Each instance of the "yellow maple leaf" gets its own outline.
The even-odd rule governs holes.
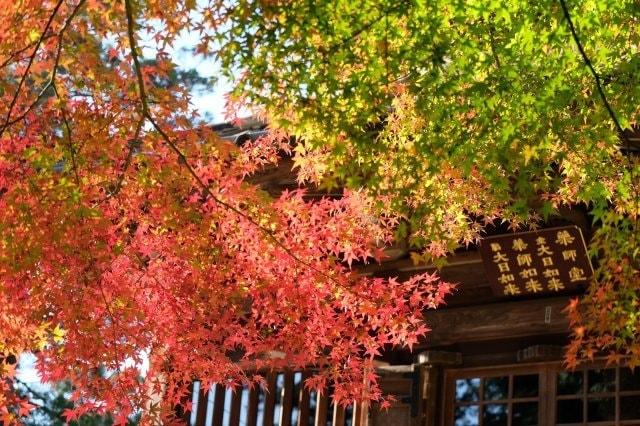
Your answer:
[[[524,146],[523,155],[524,153],[525,166],[532,159],[538,158],[537,157],[536,146],[526,145]]]

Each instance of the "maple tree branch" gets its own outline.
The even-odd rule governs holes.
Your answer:
[[[0,131],[0,138],[8,126],[10,121],[12,112],[21,91],[21,89],[28,75],[40,47],[56,15],[64,0],[58,0],[35,46],[26,68],[20,80],[15,93],[10,103],[4,123]]]
[[[37,40],[31,43],[30,43],[24,47],[15,51],[8,56],[7,59],[0,63],[0,69],[5,67],[9,64],[19,55],[25,52],[36,45],[37,41]],[[57,36],[54,34],[48,34],[44,37],[43,41],[48,39]]]
[[[385,75],[385,84],[388,89],[389,83],[389,45],[388,36],[389,26],[388,17],[388,13],[385,13],[385,21],[384,44],[384,53]]]
[[[566,20],[574,41],[582,57],[583,61],[590,71],[594,78],[599,95],[609,115],[615,126],[620,138],[624,140],[626,147],[626,155],[636,203],[640,205],[640,194],[638,191],[638,186],[633,184],[635,172],[634,162],[631,157],[631,142],[628,136],[624,131],[603,90],[600,77],[594,68],[580,40],[567,7],[565,0],[559,0]],[[634,218],[634,229],[640,230],[640,214],[635,211]],[[634,235],[633,247],[636,246],[637,239]]]
[[[298,256],[278,239],[275,233],[259,224],[256,220],[241,210],[217,197],[212,194],[208,185],[204,183],[194,170],[189,164],[186,157],[178,147],[170,139],[166,133],[157,123],[153,118],[147,116],[150,122],[163,139],[177,155],[179,163],[184,166],[197,183],[202,189],[202,195],[204,199],[211,198],[216,203],[231,211],[246,220],[258,229],[273,242],[285,252],[288,256],[326,278],[337,284],[341,285],[336,279],[318,269],[310,263],[305,261]]]
[[[489,32],[490,48],[497,68],[501,68],[501,63],[496,49],[495,30],[494,26],[490,23],[489,24]]]
[[[336,43],[332,45],[327,49],[323,51],[323,54],[331,54],[336,52],[357,38],[362,34],[370,29],[383,19],[387,19],[389,14],[399,9],[403,2],[398,2],[394,7],[390,7],[382,10],[380,14],[374,19],[364,24],[353,32]]]
[[[10,109],[7,115],[5,122],[0,130],[0,136],[10,126],[24,119],[29,112],[33,109],[44,96],[49,88],[53,88],[57,96],[57,91],[55,87],[55,80],[57,76],[62,50],[64,33],[86,0],[80,0],[71,13],[67,18],[62,26],[56,36],[58,39],[58,45],[50,77],[48,81],[36,97],[23,112],[13,119],[10,118],[12,110]],[[20,85],[14,97],[15,100],[19,94]],[[32,54],[32,60],[35,56],[37,50]],[[25,76],[28,71],[27,69]]]
[[[114,189],[108,193],[105,199],[111,198],[119,193],[125,178],[126,173],[131,163],[143,125],[145,120],[149,118],[147,96],[143,76],[141,70],[137,49],[137,45],[135,41],[135,30],[133,27],[133,11],[129,0],[125,0],[125,10],[127,21],[127,28],[128,38],[136,75],[141,107],[141,117],[137,124],[133,139],[130,140],[126,158],[123,169],[118,178]]]
[[[59,93],[56,82],[56,78],[62,51],[64,34],[66,30],[86,0],[80,0],[65,21],[58,33],[58,46],[51,76],[49,82],[54,91],[55,94],[61,105],[60,107],[64,125],[67,131],[68,146],[75,180],[77,186],[80,187],[80,180],[76,155],[76,151],[73,142],[72,131],[67,116],[66,109],[62,102],[62,99]],[[46,89],[46,85],[36,100],[29,108],[30,109],[35,105],[38,100],[44,93]]]
[[[580,40],[570,16],[565,0],[559,0],[566,20],[574,41],[580,53],[585,64],[589,69],[595,80],[598,93],[605,107],[617,130],[620,134],[628,143],[628,139],[624,134],[624,132],[616,115],[608,101],[601,84],[601,80],[599,75],[594,68],[589,58],[586,53]]]
[[[14,382],[25,388],[26,391],[31,394],[37,399],[44,401],[48,398],[38,391],[34,390],[29,384],[15,377]],[[29,398],[30,403],[35,405],[41,410],[53,417],[57,417],[58,413],[55,412],[45,405],[43,404],[39,404]]]
[[[140,63],[137,50],[137,44],[135,38],[134,17],[131,2],[130,0],[125,0],[125,9],[127,21],[127,29],[128,37],[132,59],[134,63],[134,69],[137,79],[137,83],[142,111],[142,116],[148,116],[148,107],[146,91]]]
[[[61,111],[63,122],[67,131],[68,148],[70,155],[75,181],[77,186],[80,187],[80,179],[77,165],[76,152],[73,144],[71,127],[70,127],[66,112],[66,108],[61,104]],[[56,96],[58,100],[62,103],[62,100],[58,91],[57,85],[53,82],[53,89]]]
[[[110,307],[110,303],[107,299],[102,283],[100,279],[98,279],[98,285],[104,305],[108,315],[111,322],[113,332],[112,337],[113,341],[112,342],[114,355],[116,363],[114,375],[119,376],[121,372],[120,367],[123,362],[120,352],[118,348],[118,341],[116,333],[116,327],[124,335],[126,334],[123,330],[118,321],[116,321],[115,317]],[[124,395],[125,395],[131,407],[135,406],[129,395],[126,391],[121,389]],[[122,387],[119,381],[117,382],[119,386],[122,389]]]
[[[103,201],[107,199],[111,198],[117,195],[120,191],[124,182],[125,177],[128,169],[132,161],[134,152],[139,143],[140,134],[146,117],[142,114],[136,126],[133,138],[129,140],[127,154],[123,168],[117,179],[115,184],[114,189],[109,192]]]
[[[213,195],[209,186],[205,183],[191,166],[188,161],[185,155],[156,121],[149,111],[147,97],[141,68],[137,50],[137,46],[135,35],[133,11],[131,3],[132,0],[125,0],[125,8],[127,20],[127,27],[130,49],[137,78],[139,94],[141,105],[142,113],[170,148],[178,156],[178,163],[186,168],[187,171],[201,188],[203,199],[211,198],[216,203],[246,220],[258,229],[269,239],[279,247],[289,256],[296,261],[335,283],[340,284],[336,279],[318,269],[310,263],[305,261],[298,256],[278,239],[275,233],[259,224],[256,220],[238,208]]]

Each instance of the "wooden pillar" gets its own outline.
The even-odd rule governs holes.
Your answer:
[[[250,387],[249,394],[248,403],[247,422],[247,426],[256,426],[257,419],[257,415],[258,395],[259,391],[258,386],[254,385]]]
[[[298,418],[298,422],[296,426],[308,426],[309,422],[310,410],[310,394],[308,390],[304,385],[305,381],[309,376],[309,372],[303,370],[301,378],[298,404],[299,413]]]
[[[426,364],[419,367],[420,381],[420,397],[418,423],[419,426],[435,426],[438,419],[436,414],[439,402],[437,391],[440,386],[442,370],[440,366]]]
[[[332,422],[333,426],[344,426],[345,420],[345,412],[344,407],[339,404],[335,403],[334,402],[333,418]]]
[[[354,404],[353,408],[352,425],[355,426],[368,426],[368,404],[364,402],[361,402]]]
[[[328,398],[326,394],[322,394],[322,396],[319,392],[316,394],[317,400],[316,405],[315,422],[315,426],[324,426],[326,425],[328,406],[329,406],[328,402]]]
[[[241,402],[243,391],[243,387],[238,387],[233,390],[231,397],[232,397],[231,403],[230,414],[229,426],[238,426],[240,419]]]
[[[426,351],[418,354],[418,362],[417,366],[419,373],[420,386],[419,387],[418,415],[416,418],[416,426],[435,426],[439,424],[439,417],[443,394],[443,370],[448,366],[460,365],[462,362],[462,357],[460,353],[437,351]]]
[[[226,387],[217,383],[215,386],[215,394],[214,399],[213,406],[212,426],[222,426],[223,422],[224,409],[225,401]]]
[[[293,403],[293,393],[294,389],[293,376],[293,372],[287,370],[284,374],[284,382],[281,397],[281,401],[280,420],[279,422],[280,426],[291,426],[291,419]]]
[[[197,410],[195,418],[195,426],[203,426],[205,423],[207,409],[208,403],[208,393],[209,389],[205,389],[202,382],[198,385],[200,386],[198,394],[197,405]]]
[[[272,372],[267,374],[267,388],[265,392],[265,397],[263,417],[263,426],[272,426],[274,422],[274,417],[276,398],[275,391],[276,393],[276,384],[277,374]]]

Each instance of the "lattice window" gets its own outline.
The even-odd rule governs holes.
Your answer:
[[[609,367],[598,365],[573,372],[565,371],[559,363],[540,363],[527,366],[516,365],[481,369],[452,370],[446,371],[446,399],[444,403],[444,426],[608,426],[640,425],[640,370],[633,371],[625,367]]]
[[[606,425],[640,425],[640,370],[633,371],[627,368],[603,368],[601,369],[589,369],[572,372],[557,372],[556,377],[556,424],[562,426],[591,424]]]
[[[520,426],[532,426],[538,424],[540,385],[539,375],[535,373],[528,374],[511,374],[482,377],[462,378],[455,380],[454,426],[472,426],[476,425],[491,426],[505,425]]]

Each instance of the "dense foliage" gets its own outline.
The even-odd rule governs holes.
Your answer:
[[[235,149],[207,129],[193,129],[196,116],[189,109],[189,93],[166,50],[182,28],[197,29],[189,17],[195,2],[74,0],[0,1],[0,280],[0,350],[4,355],[0,388],[0,421],[7,425],[27,415],[32,407],[11,384],[16,366],[8,361],[24,351],[36,352],[39,375],[47,382],[71,381],[73,408],[64,412],[69,422],[89,413],[112,413],[115,424],[125,424],[130,414],[144,408],[144,422],[170,423],[179,403],[187,407],[189,385],[193,379],[234,385],[261,383],[261,377],[251,372],[265,368],[318,366],[321,372],[306,383],[317,388],[331,381],[337,401],[381,398],[372,367],[373,358],[387,345],[411,346],[428,330],[421,317],[424,309],[437,307],[452,287],[427,273],[405,282],[358,277],[349,270],[352,262],[379,258],[382,247],[391,242],[394,217],[378,217],[370,197],[358,191],[345,192],[343,199],[309,202],[302,191],[285,193],[275,201],[244,180],[262,166],[277,161],[277,153],[290,147],[275,129],[270,136]],[[205,12],[198,17],[212,26],[211,15]]]
[[[561,210],[581,205],[588,209],[597,229],[590,246],[594,261],[599,267],[584,299],[568,307],[575,335],[566,357],[570,365],[604,350],[613,361],[630,354],[633,366],[640,363],[639,276],[640,250],[640,164],[637,153],[639,145],[622,132],[636,125],[640,105],[639,4],[633,1],[602,0],[560,1],[493,0],[387,1],[245,1],[211,13],[227,23],[218,39],[221,56],[230,74],[242,69],[233,100],[239,104],[258,107],[281,127],[304,141],[295,148],[300,181],[363,188],[376,199],[379,212],[402,219],[395,236],[423,251],[422,260],[437,259],[462,244],[478,241],[485,229],[499,220],[508,222],[513,229],[535,225]]]
[[[73,388],[69,382],[61,382],[57,383],[53,386],[40,386],[37,388],[32,384],[16,379],[16,387],[19,394],[32,402],[34,406],[29,415],[23,422],[25,426],[110,426],[114,423],[110,415],[105,415],[87,414],[67,423],[66,414],[69,410],[73,409],[74,405],[70,398]],[[131,426],[137,424],[136,418],[132,418],[128,424]]]
[[[406,283],[360,278],[350,273],[350,262],[379,256],[379,248],[396,238],[422,250],[422,260],[441,258],[459,245],[476,241],[495,220],[507,220],[514,229],[546,218],[563,208],[585,204],[599,227],[590,246],[601,267],[584,300],[570,306],[575,339],[567,354],[571,363],[602,349],[640,361],[638,330],[640,167],[628,140],[619,140],[619,131],[636,123],[640,93],[638,3],[633,1],[600,0],[533,2],[518,0],[429,1],[178,0],[2,0],[0,6],[0,348],[7,355],[37,350],[38,368],[46,381],[72,380],[75,409],[68,413],[70,420],[88,411],[117,411],[115,423],[123,423],[133,410],[144,407],[151,418],[170,417],[193,378],[236,384],[261,380],[246,373],[255,367],[317,364],[323,372],[307,384],[318,387],[330,379],[339,400],[381,397],[371,372],[372,359],[387,344],[411,346],[426,330],[421,311],[439,304],[452,287],[425,273]],[[196,129],[185,83],[167,84],[177,73],[170,50],[182,30],[200,34],[193,54],[216,58],[237,87],[228,101],[232,110],[252,109],[274,124],[269,137],[233,150],[206,129]],[[296,135],[295,158],[300,180],[350,188],[342,199],[309,203],[299,191],[271,200],[244,180],[262,165],[276,162],[278,151],[290,149],[284,134]],[[1,411],[7,424],[30,408],[2,381]],[[13,366],[5,363],[2,376],[11,377]],[[142,381],[142,364],[148,358],[150,365]],[[107,378],[95,373],[106,367]]]

